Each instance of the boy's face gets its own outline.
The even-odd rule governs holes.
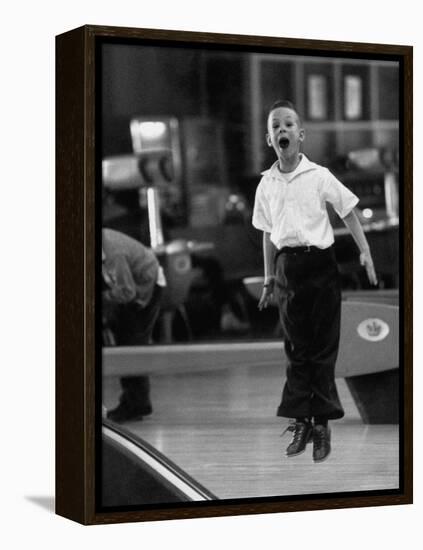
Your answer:
[[[280,107],[271,111],[268,118],[267,128],[268,132],[266,138],[268,145],[273,147],[278,157],[288,157],[299,152],[300,145],[304,139],[305,135],[304,129],[300,125],[299,118],[295,111],[286,107]]]

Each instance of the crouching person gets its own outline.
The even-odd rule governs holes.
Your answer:
[[[102,276],[103,280],[102,297],[103,345],[131,346],[151,344],[153,329],[159,314],[163,289],[165,282],[163,272],[153,251],[125,234],[109,229],[102,229]],[[138,420],[153,412],[150,397],[150,381],[147,375],[121,377],[120,381],[122,389],[118,406],[114,409],[107,412],[107,418],[119,423]]]

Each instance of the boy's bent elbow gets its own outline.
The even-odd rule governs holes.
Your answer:
[[[354,207],[349,213],[345,215],[342,219],[346,224],[351,223],[349,222],[359,221]]]

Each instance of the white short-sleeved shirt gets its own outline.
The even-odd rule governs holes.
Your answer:
[[[333,229],[330,224],[325,202],[331,203],[338,215],[342,218],[349,214],[360,200],[347,188],[326,168],[312,162],[302,153],[300,163],[293,172],[282,174],[278,168],[278,161],[268,170],[262,173],[262,178],[256,191],[252,222],[257,229],[270,233],[270,238],[277,248],[309,245],[324,249],[332,245],[334,241]]]

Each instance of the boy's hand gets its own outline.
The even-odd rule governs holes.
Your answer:
[[[371,255],[370,250],[366,250],[360,254],[360,264],[365,267],[367,274],[369,280],[372,285],[377,286],[378,283],[374,267],[373,261]]]
[[[272,279],[263,286],[263,288],[260,300],[258,306],[258,308],[260,311],[268,306],[271,301],[273,295],[274,289],[274,279]]]

